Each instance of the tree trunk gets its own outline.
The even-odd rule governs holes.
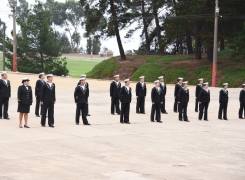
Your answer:
[[[141,2],[142,6],[142,10],[143,22],[144,30],[146,45],[146,50],[147,52],[145,53],[149,54],[150,52],[150,43],[148,33],[147,27],[147,23],[145,17],[146,17],[145,12],[145,5],[144,0],[142,0],[142,4]]]
[[[161,29],[159,24],[159,20],[157,10],[157,1],[155,0],[153,0],[153,13],[155,21],[156,26],[156,30],[158,39],[159,53],[164,54],[164,50],[161,34]]]
[[[187,46],[188,54],[193,54],[192,40],[191,34],[189,30],[187,31],[186,32],[186,40]]]
[[[117,18],[115,9],[114,5],[114,1],[112,0],[110,0],[110,6],[112,7],[110,7],[113,18],[115,34],[116,34],[117,41],[118,45],[121,58],[121,60],[126,60],[125,52],[124,51],[121,40],[119,31]]]
[[[195,59],[197,60],[201,59],[201,45],[202,47],[201,41],[201,37],[200,37],[202,26],[202,24],[199,19],[196,23],[195,36]]]
[[[224,39],[223,37],[220,41],[220,51],[221,51],[225,50],[225,46]]]
[[[207,57],[208,61],[211,61],[212,63],[213,59],[213,46],[209,46],[208,48],[207,46]]]

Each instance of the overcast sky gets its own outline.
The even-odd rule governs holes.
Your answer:
[[[0,17],[2,21],[6,22],[7,30],[6,29],[6,33],[9,37],[13,26],[13,22],[11,17],[10,19],[7,15],[11,13],[11,9],[8,6],[8,0],[0,0],[1,1],[0,12]],[[138,47],[140,43],[140,39],[139,34],[140,36],[140,31],[136,32],[134,36],[130,39],[123,38],[126,33],[126,30],[121,30],[120,33],[123,45],[125,51],[128,50],[138,49]],[[106,40],[101,40],[102,46],[100,47],[104,47],[104,46],[110,49],[114,52],[114,55],[119,55],[118,45],[117,44],[116,37],[113,37],[113,38]],[[83,38],[81,44],[85,49],[86,46],[86,39]],[[35,3],[35,0],[27,0],[28,3],[31,4]],[[64,2],[67,0],[56,0],[60,2]],[[84,31],[82,29],[81,31],[81,35],[82,35]],[[44,2],[47,0],[42,0],[40,1]],[[18,26],[17,29],[18,30],[19,30]]]

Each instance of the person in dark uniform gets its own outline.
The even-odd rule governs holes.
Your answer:
[[[85,83],[86,89],[90,90],[89,89],[89,85],[87,81],[86,80],[86,74],[82,74],[84,75],[80,75],[82,76],[80,77],[85,79]],[[87,116],[91,116],[89,113],[89,104],[88,103],[86,104],[87,110]],[[89,95],[88,93],[88,97],[89,99]]]
[[[175,87],[174,96],[175,100],[174,105],[174,109],[172,110],[176,113],[177,113],[179,108],[178,105],[178,95],[179,91],[182,87],[183,78],[181,77],[180,77],[177,79],[178,83],[176,83]]]
[[[32,89],[30,85],[29,87],[29,81],[31,81],[27,78],[23,78],[22,80],[22,84],[24,85],[19,86],[18,91],[18,108],[17,112],[19,112],[19,128],[22,128],[22,120],[24,116],[25,125],[24,123],[24,128],[31,128],[28,125],[28,114],[30,111],[30,107],[32,104],[33,100],[32,93]]]
[[[188,81],[184,81],[186,82],[183,82],[183,88],[179,90],[178,96],[179,110],[179,120],[181,121],[183,120],[182,115],[183,113],[184,121],[189,122],[187,114],[187,110],[189,99],[189,89],[187,88],[188,86]]]
[[[229,96],[228,98],[228,92],[227,87],[228,89],[228,83],[224,83],[223,85],[223,89],[220,90],[219,101],[220,106],[219,108],[218,119],[222,120],[222,111],[223,113],[223,118],[224,120],[228,120],[227,117],[227,109]]]
[[[245,117],[245,84],[242,85],[243,88],[240,92],[239,100],[240,104],[239,115],[239,119],[244,119]],[[244,118],[243,115],[243,111],[244,113]]]
[[[0,108],[1,106],[0,111],[0,119],[4,118],[4,119],[8,120],[10,119],[8,113],[9,99],[11,96],[11,87],[10,82],[7,78],[7,71],[6,73],[5,71],[1,73],[2,79],[0,81]],[[2,106],[3,108],[3,113],[2,110]]]
[[[111,114],[114,115],[115,115],[114,113],[116,107],[116,112],[119,116],[121,111],[120,112],[119,101],[119,95],[121,88],[121,83],[119,82],[120,78],[119,75],[114,75],[114,81],[112,81],[110,85],[110,89],[111,105]]]
[[[155,86],[156,87],[152,88],[151,95],[152,104],[151,115],[151,121],[154,122],[154,117],[155,115],[155,120],[160,123],[162,123],[161,118],[161,105],[163,102],[163,92],[161,88],[160,87],[160,82],[161,81],[157,80],[155,81],[154,82]]]
[[[208,115],[207,117],[208,112],[208,108],[210,101],[210,91],[208,89],[208,82],[204,83],[203,84],[203,88],[200,93],[199,96],[199,104],[200,108],[199,115],[199,120],[202,120],[203,115],[203,111],[205,108],[204,116],[204,120],[207,121],[208,121]]]
[[[80,81],[80,85],[79,85],[75,88],[74,97],[75,102],[77,107],[76,110],[76,117],[75,121],[78,126],[79,124],[80,113],[82,112],[82,116],[83,124],[86,125],[90,125],[87,120],[87,107],[88,101],[89,89],[86,89],[85,80],[85,78],[80,78],[79,81]]]
[[[200,78],[199,80],[198,78],[199,84],[196,85],[195,98],[196,96],[195,105],[195,112],[199,112],[199,107],[198,109],[199,102],[198,97],[200,93],[203,88],[203,78]]]
[[[146,77],[142,76],[138,78],[141,80],[136,84],[136,96],[137,100],[136,109],[136,113],[146,114],[145,113],[145,99],[147,91],[146,85],[144,81],[144,78]]]
[[[164,81],[164,76],[162,76],[158,77],[158,78],[160,82],[160,88],[162,89],[163,99],[163,103],[161,105],[161,113],[168,114],[165,108],[165,98],[167,90],[167,87],[165,82]]]
[[[45,127],[46,121],[46,115],[48,110],[48,123],[49,127],[55,128],[54,127],[54,105],[56,101],[55,85],[53,82],[53,75],[48,73],[47,78],[48,81],[43,84],[41,92],[41,103],[43,106],[43,110],[41,120],[41,124],[44,128]]]
[[[125,82],[125,86],[122,87],[119,94],[121,106],[120,123],[123,123],[130,124],[129,118],[130,106],[132,96],[130,84],[130,80],[129,79],[125,79],[124,82]]]
[[[42,87],[45,82],[44,80],[45,78],[45,73],[40,73],[39,75],[39,79],[36,81],[35,92],[36,101],[35,114],[37,117],[41,117],[39,116],[42,115],[42,104],[41,107],[41,111],[39,114],[40,103],[41,93]]]

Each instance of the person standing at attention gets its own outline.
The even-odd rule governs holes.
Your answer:
[[[10,120],[8,113],[9,101],[10,96],[11,98],[11,88],[10,81],[6,78],[8,78],[7,75],[7,71],[6,73],[5,71],[1,73],[2,79],[0,81],[0,119],[5,118],[3,119]]]
[[[111,114],[114,115],[115,115],[114,112],[116,107],[116,112],[119,116],[121,111],[120,112],[119,101],[119,95],[121,88],[120,78],[119,75],[114,75],[114,79],[111,83],[110,85],[110,89],[111,105]]]
[[[144,114],[145,114],[145,99],[147,91],[146,85],[144,81],[145,76],[144,78],[144,76],[140,76],[139,78],[140,80],[136,85],[136,96],[137,100],[136,109],[136,113],[141,114],[139,113]]]
[[[36,81],[35,92],[36,101],[35,114],[37,117],[41,117],[39,116],[42,115],[42,104],[41,107],[41,111],[39,114],[40,103],[41,93],[42,87],[45,82],[44,80],[45,78],[45,73],[43,72],[39,74],[39,79]]]

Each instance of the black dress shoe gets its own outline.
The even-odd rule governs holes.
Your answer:
[[[24,128],[31,128],[29,126],[25,125],[24,124]]]
[[[36,115],[36,117],[40,117],[40,115]]]
[[[41,124],[42,127],[45,127],[45,125]]]
[[[87,114],[87,116],[92,116],[89,114]]]
[[[201,121],[203,119],[198,119]]]
[[[188,120],[183,120],[186,122],[191,122]]]
[[[79,125],[79,123],[76,123],[76,125]]]
[[[179,113],[176,111],[174,111],[174,113]]]
[[[239,117],[239,119],[245,119],[243,117]]]
[[[167,112],[163,112],[163,114],[169,114]]]
[[[182,119],[179,119],[179,121],[182,121]]]
[[[120,115],[120,113],[117,113],[117,115]]]
[[[7,117],[3,119],[10,120],[10,119],[11,118]]]
[[[205,121],[209,121],[210,120],[204,119]]]
[[[87,124],[83,124],[86,125],[91,125],[89,123],[85,123]]]
[[[195,112],[198,112],[196,109]]]
[[[139,114],[141,113],[137,112],[135,113]]]
[[[125,122],[120,121],[120,123],[124,124],[123,123]]]
[[[142,114],[146,114],[144,111],[143,113],[139,113]]]
[[[220,120],[224,120],[222,118],[218,118]]]
[[[130,122],[125,122],[126,124],[130,124]]]
[[[227,120],[229,119],[225,119],[223,120]]]
[[[154,122],[154,120],[151,120],[151,122]]]
[[[52,124],[50,125],[49,126],[49,127],[54,128],[54,125]]]
[[[111,113],[111,115],[116,115],[113,113]]]
[[[162,121],[157,121],[158,123],[162,123]]]

